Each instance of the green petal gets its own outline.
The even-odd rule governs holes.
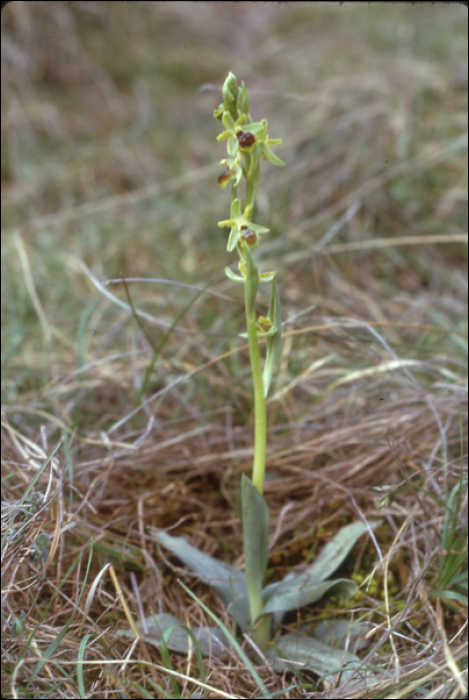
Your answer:
[[[217,137],[217,141],[220,141],[225,140],[232,137],[232,133],[230,130],[226,130],[223,132],[218,136]]]
[[[243,216],[244,219],[248,222],[250,222],[250,217],[252,212],[253,206],[252,204],[248,204],[250,205],[246,206]]]
[[[234,125],[235,129],[244,125],[246,118],[246,114],[244,113],[242,113],[235,123]]]
[[[230,228],[237,227],[237,220],[235,219],[229,219],[231,220],[226,220],[222,221],[217,224],[219,228],[228,227]]]

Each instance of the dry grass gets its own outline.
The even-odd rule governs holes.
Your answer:
[[[229,260],[217,221],[226,217],[226,197],[215,186],[222,152],[212,114],[228,69],[248,84],[253,118],[268,117],[270,134],[283,137],[284,169],[265,168],[257,218],[273,229],[261,251],[263,269],[277,269],[285,320],[283,364],[269,406],[269,476],[265,493],[271,516],[270,581],[314,554],[345,521],[383,518],[375,542],[359,543],[343,573],[365,583],[352,605],[321,603],[306,610],[308,621],[344,615],[367,619],[373,631],[362,655],[379,670],[381,684],[372,688],[326,687],[308,674],[302,679],[256,667],[269,691],[285,698],[354,697],[458,698],[467,694],[467,581],[449,587],[460,597],[434,596],[444,584],[442,564],[454,562],[458,573],[467,567],[467,140],[467,9],[461,6],[303,4],[295,6],[253,3],[12,3],[2,13],[2,329],[2,485],[2,691],[4,697],[197,697],[203,681],[208,687],[199,697],[261,697],[251,672],[235,655],[228,661],[164,656],[150,645],[130,643],[115,633],[128,625],[124,603],[134,617],[168,611],[193,626],[210,622],[176,582],[180,577],[231,628],[220,601],[149,539],[145,527],[173,528],[206,552],[242,567],[242,538],[235,502],[241,472],[250,470],[252,447],[250,380],[239,291],[222,274]],[[461,501],[452,514],[458,524],[446,550],[442,545],[446,505],[462,474]],[[303,613],[286,621],[292,630],[307,616]],[[122,284],[122,276],[147,281]]]

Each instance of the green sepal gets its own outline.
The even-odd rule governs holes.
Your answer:
[[[246,281],[246,278],[233,272],[229,267],[225,267],[225,273],[228,278],[234,281],[243,283],[243,285]]]
[[[279,166],[285,166],[285,163],[277,156],[276,156],[268,146],[264,145],[262,148],[263,159],[270,161],[273,164]],[[280,139],[275,141],[281,141]]]
[[[228,238],[227,245],[227,252],[231,252],[237,247],[239,239],[239,230],[237,226],[234,226],[231,230]]]

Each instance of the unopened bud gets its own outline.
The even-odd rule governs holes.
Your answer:
[[[238,88],[236,76],[230,72],[227,77],[225,81],[222,89],[222,93],[224,102],[225,110],[229,111],[236,120],[237,114],[236,110],[237,106]]]
[[[249,114],[249,99],[245,85],[244,81],[242,81],[242,87],[239,89],[237,99],[237,107],[239,111],[247,115]]]

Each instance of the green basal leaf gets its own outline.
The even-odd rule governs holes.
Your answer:
[[[262,614],[273,613],[282,613],[309,605],[319,600],[328,593],[347,601],[356,594],[359,588],[356,583],[348,579],[339,579],[328,581],[318,581],[312,578],[307,571],[292,578],[266,587],[263,592],[266,602],[262,610]]]
[[[272,664],[275,670],[282,671],[288,670],[293,666],[300,671],[306,669],[313,672],[328,683],[333,684],[339,676],[341,683],[351,680],[356,668],[363,663],[356,655],[347,651],[332,649],[312,637],[302,634],[286,634],[276,639],[273,647],[269,648],[265,655]],[[372,672],[368,672],[362,666],[356,680],[362,684],[373,680]],[[290,666],[287,661],[293,662]],[[348,697],[344,695],[340,697]]]
[[[217,593],[223,601],[229,612],[245,630],[250,629],[250,621],[249,602],[245,574],[234,567],[204,553],[191,545],[183,537],[174,537],[161,530],[153,528],[148,528],[150,534],[158,543],[173,553]]]
[[[268,532],[269,520],[268,509],[264,499],[247,476],[243,473],[240,494],[241,513],[243,528],[246,579],[248,591],[251,598],[254,596],[258,601],[258,610],[262,608],[262,584],[267,566],[268,556]],[[257,620],[252,620],[253,625]]]
[[[380,525],[383,521],[372,521],[365,523],[358,521],[344,527],[336,534],[324,548],[309,568],[310,573],[318,580],[326,580],[340,566],[353,548],[360,537],[367,532],[374,529]]]
[[[361,535],[379,525],[382,521],[373,521],[366,525],[361,522],[353,523],[341,529],[325,547],[313,563],[299,575],[291,571],[282,581],[267,585],[262,592],[266,601],[262,613],[273,612],[276,625],[281,622],[284,612],[317,601],[327,593],[334,594],[347,600],[357,592],[358,586],[352,581],[341,579],[329,581],[325,580],[341,565]]]
[[[322,620],[312,625],[308,624],[304,625],[300,628],[300,632],[312,637],[330,647],[338,649],[348,649],[355,652],[363,649],[369,646],[371,642],[365,637],[369,633],[373,626],[371,623],[355,621],[348,619],[338,619]],[[310,631],[310,627],[313,627],[313,632]]]
[[[199,627],[189,628],[174,616],[166,612],[146,617],[145,622],[139,620],[136,625],[144,640],[158,648],[162,645],[162,634],[169,650],[185,654],[197,644],[202,655],[206,657],[215,654],[220,658],[225,659],[229,656],[229,644],[223,632],[217,627]],[[117,635],[135,639],[133,630],[121,629],[117,631]]]

